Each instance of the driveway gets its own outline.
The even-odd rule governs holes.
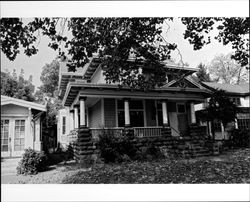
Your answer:
[[[22,159],[20,158],[5,158],[7,159],[3,158],[5,159],[1,159],[1,182],[2,184],[11,183],[16,177],[16,168],[18,164],[18,162]]]

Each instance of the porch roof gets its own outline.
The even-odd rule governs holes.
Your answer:
[[[210,95],[210,91],[206,89],[192,88],[168,87],[159,87],[152,90],[146,92],[139,89],[131,89],[128,87],[122,87],[122,88],[117,85],[103,84],[98,84],[88,83],[78,80],[68,83],[64,98],[63,99],[63,106],[71,106],[72,104],[78,96],[95,97],[125,98],[129,98],[160,99],[171,99],[192,100],[196,100],[200,102]]]

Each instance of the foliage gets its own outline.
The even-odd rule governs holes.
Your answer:
[[[243,82],[249,82],[249,71],[248,71],[238,63],[234,60],[231,59],[232,54],[230,53],[226,55],[221,54],[214,57],[209,66],[209,72],[212,78],[218,82],[232,84],[239,84]]]
[[[63,108],[62,103],[62,101],[58,99],[58,97],[54,98],[55,99],[51,98],[48,98],[46,104],[46,109],[47,107],[46,114],[46,125],[48,128],[51,127],[55,127],[57,123],[57,121],[56,117],[58,113],[59,110]]]
[[[54,97],[56,93],[56,90],[58,90],[59,72],[59,63],[57,60],[53,60],[50,64],[46,64],[43,68],[40,78],[42,84],[39,88],[39,89],[42,93],[47,95],[51,97]]]
[[[34,94],[34,86],[32,83],[32,76],[30,76],[28,80],[24,79],[24,71],[22,68],[21,71],[18,77],[17,78],[16,70],[13,70],[12,76],[9,72],[1,72],[1,95],[5,95],[7,96],[25,100],[28,101],[33,101],[34,99],[33,92]]]
[[[162,35],[163,25],[173,18],[72,18],[68,19],[54,18],[35,18],[25,26],[20,19],[14,18],[9,19],[1,18],[0,37],[3,46],[2,51],[10,60],[14,60],[19,52],[19,47],[23,45],[26,55],[36,54],[38,50],[34,47],[34,43],[37,39],[35,34],[40,30],[43,35],[48,36],[51,40],[49,46],[58,51],[61,58],[69,58],[69,71],[74,71],[78,67],[82,67],[88,62],[94,53],[98,53],[103,66],[104,71],[107,83],[116,82],[134,88],[138,87],[145,89],[163,85],[166,81],[166,72],[161,62],[170,58],[170,53],[177,48],[177,44],[169,43]],[[249,18],[182,18],[181,21],[186,27],[184,38],[194,45],[194,50],[200,49],[206,44],[210,43],[210,35],[206,41],[204,37],[214,28],[215,22],[220,23],[217,27],[219,33],[216,39],[224,44],[231,43],[235,52],[231,57],[247,68],[249,55],[248,52],[249,40],[248,36],[249,32]],[[72,37],[66,37],[63,31],[67,27]],[[128,60],[133,58],[133,64]]]
[[[136,150],[135,146],[129,141],[128,137],[124,136],[120,137],[118,137],[111,131],[103,131],[102,135],[100,135],[99,140],[99,146],[101,157],[102,158],[104,159],[105,163],[114,162],[120,162],[126,159],[123,158],[129,159],[126,157],[132,158],[135,156]]]
[[[235,130],[231,131],[229,138],[230,146],[235,147],[250,147],[250,130],[245,130],[237,129],[233,129]]]
[[[156,161],[145,162],[137,161],[113,164],[97,164],[89,171],[80,171],[80,170],[72,175],[69,175],[63,179],[62,183],[86,184],[87,183],[93,184],[102,183],[119,184],[123,183],[130,184],[147,184],[151,183],[156,184],[161,183],[165,184],[174,183],[196,184],[203,183],[249,183],[250,177],[249,167],[250,165],[250,149],[245,149],[243,150],[237,150],[233,152],[229,152],[223,156],[213,157],[206,157],[187,160],[180,159],[176,160],[160,159]]]
[[[213,124],[213,122],[216,121],[222,122],[225,128],[227,124],[231,122],[234,122],[236,118],[237,108],[233,101],[226,95],[225,91],[221,90],[216,90],[211,96],[208,107],[207,106],[200,115],[201,120],[206,121],[211,121],[212,123],[212,132],[214,137]]]
[[[211,36],[208,35],[211,30],[213,30],[214,26],[216,25],[219,32],[215,39],[223,43],[223,45],[231,44],[233,49],[236,51],[232,54],[231,58],[237,61],[242,66],[246,66],[246,68],[249,68],[249,32],[250,22],[249,18],[232,17],[228,18],[211,18],[203,17],[201,18],[182,18],[183,24],[187,26],[184,34],[184,38],[188,40],[192,45],[193,43],[194,50],[198,50],[202,48],[205,44],[209,44],[211,41]]]
[[[47,157],[44,153],[45,152],[39,152],[32,149],[25,149],[25,151],[19,164],[17,168],[17,173],[20,174],[31,175],[36,174],[41,171],[44,171],[47,167],[48,164]]]
[[[200,63],[198,66],[199,71],[198,71],[196,75],[199,81],[204,82],[210,82],[211,80],[210,76],[207,72],[206,70],[206,66],[204,64]]]

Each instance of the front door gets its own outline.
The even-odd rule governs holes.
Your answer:
[[[12,156],[21,156],[24,151],[25,141],[25,119],[15,119],[14,122],[14,131],[12,138],[12,142],[11,142],[13,150],[12,151]]]
[[[178,129],[182,135],[186,135],[188,130],[188,120],[186,108],[186,104],[184,103],[177,103],[177,113],[178,125]]]
[[[25,125],[25,119],[2,119],[1,122],[1,156],[4,157],[10,157],[21,156],[24,151],[25,141],[25,130],[26,132]]]
[[[2,119],[1,122],[1,156],[4,157],[10,157],[11,155],[11,145],[10,128],[10,120],[8,119]]]

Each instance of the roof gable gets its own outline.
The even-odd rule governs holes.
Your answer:
[[[172,87],[191,88],[204,89],[200,84],[195,81],[189,76],[188,76],[184,78],[176,81],[177,80],[173,80],[164,86],[165,87]]]
[[[19,99],[6,96],[1,95],[1,106],[7,105],[10,104],[16,105],[20,106],[34,109],[42,111],[46,111],[46,106],[44,105],[39,104],[32,102],[27,101]]]

